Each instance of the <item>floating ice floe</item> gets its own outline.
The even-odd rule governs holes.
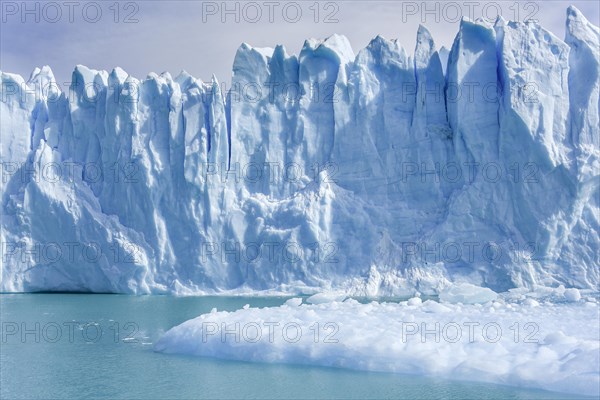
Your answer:
[[[596,396],[600,395],[600,372],[599,305],[595,302],[524,305],[499,299],[485,304],[441,304],[431,300],[423,302],[377,303],[361,304],[354,300],[301,306],[295,301],[273,308],[249,308],[231,312],[220,312],[201,315],[169,330],[155,345],[155,351],[256,362],[300,364],[434,376],[460,380],[488,382]]]
[[[441,291],[439,297],[442,302],[470,304],[485,303],[495,300],[499,295],[490,289],[467,283],[459,283],[451,286]]]

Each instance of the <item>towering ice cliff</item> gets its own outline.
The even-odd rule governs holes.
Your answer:
[[[118,68],[109,73],[76,66],[68,93],[61,92],[48,66],[35,70],[27,82],[19,76],[1,72],[1,112],[2,291],[79,291],[145,293],[202,293],[267,290],[280,291],[343,290],[355,295],[389,295],[415,292],[436,293],[452,281],[466,281],[498,290],[521,286],[569,286],[597,289],[600,282],[599,191],[600,31],[572,6],[568,10],[565,42],[535,23],[462,21],[452,48],[438,52],[428,30],[420,26],[414,53],[407,52],[399,43],[379,36],[355,55],[346,37],[335,35],[323,41],[307,40],[299,56],[288,55],[283,47],[257,49],[243,43],[235,57],[231,90],[224,94],[216,78],[206,84],[184,72],[175,78],[166,73],[138,80]]]

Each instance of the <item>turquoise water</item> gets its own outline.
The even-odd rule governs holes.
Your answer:
[[[0,398],[99,398],[126,399],[205,398],[209,399],[228,398],[310,399],[317,398],[372,399],[574,399],[579,397],[495,385],[452,381],[381,373],[371,373],[303,366],[257,364],[154,353],[151,347],[166,330],[215,307],[220,310],[235,310],[248,303],[254,307],[276,306],[285,302],[285,298],[204,297],[132,296],[76,294],[0,294],[2,329],[0,347]]]

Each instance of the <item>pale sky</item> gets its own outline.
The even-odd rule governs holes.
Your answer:
[[[558,37],[563,38],[567,6],[572,4],[578,7],[590,21],[599,24],[600,14],[598,1],[520,1],[516,7],[514,1],[443,1],[439,2],[405,1],[320,1],[315,8],[315,1],[258,1],[254,2],[216,1],[123,1],[115,8],[115,1],[83,1],[29,2],[1,0],[0,55],[0,70],[28,76],[35,66],[50,65],[59,83],[68,82],[75,65],[82,64],[91,68],[110,70],[118,65],[132,75],[142,79],[150,72],[168,71],[175,76],[184,69],[194,76],[207,81],[214,72],[220,81],[229,82],[234,55],[242,41],[257,47],[272,47],[282,43],[290,53],[298,54],[306,38],[324,38],[336,32],[348,37],[356,53],[378,34],[390,39],[397,38],[410,53],[414,50],[417,27],[421,22],[432,32],[438,46],[450,47],[458,28],[460,14],[471,17],[494,19],[499,10],[505,19],[524,19],[530,14]]]

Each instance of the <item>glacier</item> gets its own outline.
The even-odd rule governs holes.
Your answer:
[[[140,81],[119,68],[109,72],[76,66],[68,92],[61,91],[49,67],[36,68],[29,79],[0,71],[2,260],[0,292],[70,291],[80,292],[205,294],[220,293],[293,293],[340,292],[354,296],[396,296],[441,293],[453,283],[478,285],[501,293],[513,288],[566,287],[597,291],[600,280],[600,166],[599,125],[600,119],[599,30],[574,7],[568,7],[565,41],[535,23],[497,20],[494,25],[463,19],[451,49],[438,51],[428,29],[419,27],[414,53],[379,35],[356,55],[345,36],[334,35],[325,40],[307,39],[299,55],[288,55],[284,47],[256,48],[242,43],[235,56],[231,89],[225,92],[215,76],[207,83],[188,75],[152,74]]]

